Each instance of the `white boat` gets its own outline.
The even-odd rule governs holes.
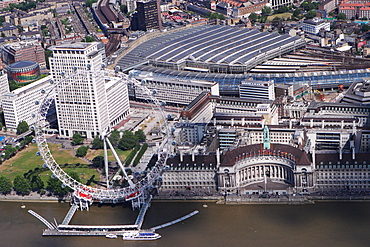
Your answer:
[[[123,234],[123,240],[155,240],[160,238],[161,237],[159,234],[152,231],[145,231],[136,230],[132,231],[125,231]]]
[[[107,233],[106,237],[112,239],[116,239],[117,237],[117,235],[112,233],[108,234]]]

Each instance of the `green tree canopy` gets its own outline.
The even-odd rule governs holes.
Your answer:
[[[75,133],[74,134],[72,138],[72,144],[74,145],[78,145],[82,144],[84,139],[81,135],[81,134],[77,132]]]
[[[4,158],[4,159],[8,159],[14,156],[16,151],[17,151],[16,148],[13,148],[12,145],[6,145],[4,152],[5,153]]]
[[[52,191],[54,194],[62,196],[67,194],[69,191],[69,187],[65,186],[63,186],[63,184],[59,179],[54,177],[50,177],[47,182],[47,189]]]
[[[93,149],[102,149],[103,147],[103,140],[99,137],[101,136],[95,136],[91,144]]]
[[[119,142],[118,147],[122,150],[129,150],[135,147],[138,143],[138,141],[135,135],[130,131],[126,130],[123,135]]]
[[[270,15],[272,13],[272,9],[270,7],[264,6],[262,10],[262,14],[265,15]]]
[[[17,193],[24,195],[28,195],[31,191],[31,188],[30,181],[29,181],[21,175],[19,175],[15,177],[13,184],[14,189],[18,192]]]
[[[27,122],[26,121],[22,121],[18,123],[17,129],[17,133],[18,135],[26,132],[29,130],[29,126]]]
[[[312,19],[312,18],[316,17],[316,11],[312,10],[308,11],[308,13],[306,15],[307,20],[308,19]]]
[[[80,41],[83,42],[94,42],[95,40],[95,38],[91,36],[86,36]]]
[[[92,4],[97,2],[97,0],[86,0],[85,3],[87,7],[92,7]]]
[[[277,11],[276,9],[275,13],[284,13],[289,12],[289,8],[287,6],[284,6],[280,7]]]
[[[45,187],[44,183],[41,179],[39,175],[34,175],[33,177],[32,175],[31,182],[31,189],[35,191],[39,191]]]
[[[9,178],[8,178],[4,176],[0,176],[0,193],[5,194],[6,194],[10,193],[12,188],[12,184]]]
[[[76,151],[76,156],[80,157],[84,157],[87,153],[89,147],[87,146],[80,146]]]
[[[301,14],[301,10],[298,8],[294,10],[293,13],[293,17],[299,18],[300,14]]]
[[[96,168],[100,169],[104,167],[104,157],[99,155],[99,156],[94,157],[92,161],[92,165],[95,169]]]
[[[364,24],[363,26],[362,24],[361,31],[364,32],[368,32],[370,30],[370,26],[366,24]]]
[[[340,20],[346,20],[347,18],[346,14],[344,13],[340,13],[337,15],[337,19]]]
[[[140,129],[136,131],[135,134],[136,137],[139,142],[145,142],[146,140],[146,136],[143,130]]]
[[[120,132],[116,129],[114,129],[111,133],[109,137],[109,140],[114,147],[117,147],[120,140]]]
[[[51,190],[55,194],[61,196],[63,196],[67,194],[67,193],[72,190],[67,186],[63,184],[59,179],[53,176],[52,176],[48,179],[47,184],[47,189]],[[77,173],[75,172],[68,172],[69,177],[70,176],[77,181],[80,182],[80,179]]]
[[[250,19],[253,21],[257,21],[258,17],[258,15],[257,14],[253,12],[253,14],[252,12],[249,16],[249,20]]]

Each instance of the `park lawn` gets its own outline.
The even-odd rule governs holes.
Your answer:
[[[98,181],[100,181],[100,176],[98,172],[94,168],[86,167],[75,167],[73,168],[67,168],[63,169],[64,171],[68,173],[71,172],[75,172],[79,175],[81,183],[86,184],[87,181],[93,177],[93,180]],[[49,170],[42,172],[39,175],[44,183],[45,187],[47,186],[47,182],[52,174],[53,173]],[[94,186],[95,184],[93,183],[89,186]]]
[[[267,21],[271,22],[275,17],[278,17],[285,20],[289,18],[291,18],[292,14],[293,13],[283,13],[279,14],[271,15],[267,17]]]
[[[101,155],[99,156],[104,156],[104,150],[102,149],[89,149],[88,152],[85,157],[86,159],[93,160],[94,158],[95,157]],[[121,161],[123,162],[127,157],[131,151],[132,150],[125,151],[119,150],[121,149],[115,149],[116,152],[120,158]],[[107,150],[108,157],[108,161],[116,161],[110,149]]]
[[[4,175],[10,178],[12,182],[17,175],[22,175],[30,170],[32,170],[37,167],[42,167],[43,162],[40,156],[35,156],[38,149],[36,144],[32,144],[26,148],[22,150],[10,159],[3,162],[0,166],[0,175]],[[59,150],[60,145],[54,144],[48,144],[53,156],[58,164],[63,164],[67,163],[72,164],[77,163],[86,164],[85,161],[77,157],[73,156],[72,151],[68,150]]]

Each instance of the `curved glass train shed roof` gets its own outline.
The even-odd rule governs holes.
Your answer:
[[[292,37],[288,35],[279,35],[278,33],[260,32],[255,30],[226,26],[211,26],[205,25],[190,28],[157,37],[150,40],[138,46],[120,60],[117,64],[122,68],[131,63],[147,61],[155,66],[159,64],[163,67],[180,66],[179,69],[188,66],[203,68],[208,68],[208,65],[216,66],[243,66],[242,73],[267,59],[281,55],[299,48],[305,45],[305,41],[299,37]]]

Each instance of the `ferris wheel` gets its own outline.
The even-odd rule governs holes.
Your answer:
[[[86,209],[95,201],[103,203],[105,202],[114,203],[120,201],[136,201],[139,207],[144,197],[148,195],[148,190],[152,189],[158,182],[161,178],[161,174],[166,168],[166,161],[169,156],[170,146],[170,129],[166,121],[166,115],[162,107],[165,103],[159,102],[155,96],[156,90],[151,91],[130,75],[132,74],[127,75],[119,71],[119,67],[116,67],[114,71],[105,69],[103,64],[101,70],[97,71],[92,71],[88,68],[85,70],[74,68],[71,73],[62,72],[58,81],[50,80],[51,88],[47,93],[44,89],[42,92],[45,96],[40,102],[36,101],[35,104],[39,105],[36,122],[34,126],[35,134],[35,139],[39,150],[37,154],[41,156],[44,162],[43,166],[49,168],[55,178],[59,179],[65,186],[70,187],[73,191],[73,197],[74,203],[81,207],[81,210]],[[97,188],[86,185],[76,180],[66,173],[56,161],[53,156],[47,142],[47,139],[44,133],[47,126],[47,117],[49,109],[53,102],[56,90],[60,90],[73,84],[73,80],[76,76],[89,77],[100,77],[113,76],[120,79],[118,83],[130,84],[146,95],[147,102],[151,104],[154,109],[158,111],[162,119],[160,128],[164,137],[163,140],[157,148],[156,154],[157,159],[152,167],[147,171],[145,175],[138,178],[134,178],[126,173],[126,170],[115,150],[108,138],[110,131],[107,129],[101,131],[101,136],[104,146],[104,154],[105,182],[106,186]],[[112,177],[109,176],[108,169],[109,164],[107,154],[107,147],[110,148],[118,165],[117,172],[122,171],[124,177],[128,185],[125,187],[113,187],[111,184]]]

